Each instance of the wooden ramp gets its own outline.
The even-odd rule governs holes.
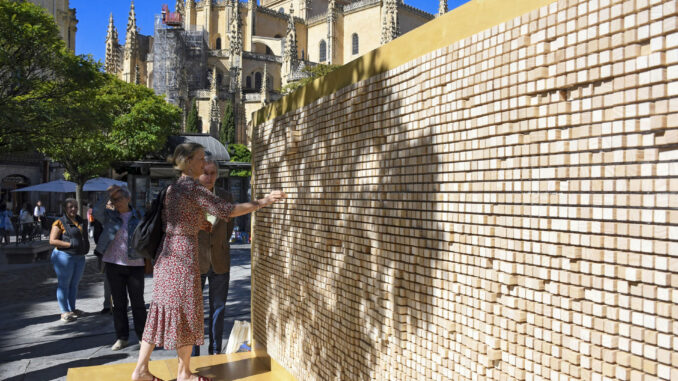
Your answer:
[[[202,376],[212,377],[215,381],[230,380],[257,381],[297,381],[288,372],[273,360],[264,352],[257,354],[253,352],[243,352],[234,354],[192,357],[191,362],[192,371]],[[69,368],[66,381],[94,381],[99,380],[104,381],[128,381],[135,366],[134,362],[133,363],[116,364],[75,368]],[[177,358],[173,359],[152,361],[149,366],[153,374],[163,380],[175,380],[177,375]]]

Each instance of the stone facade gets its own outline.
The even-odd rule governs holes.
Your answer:
[[[69,0],[28,0],[32,3],[42,7],[51,15],[52,15],[59,29],[60,34],[65,43],[67,48],[73,52],[75,52],[75,38],[78,20],[76,18],[76,10],[69,7]]]
[[[281,1],[263,2],[261,7],[254,1],[243,3],[230,0],[207,1],[179,0],[175,8],[181,16],[181,23],[172,27],[189,33],[200,32],[204,34],[207,56],[200,75],[204,76],[203,87],[187,85],[183,98],[168,97],[170,101],[180,106],[187,114],[192,100],[196,100],[204,132],[210,133],[210,118],[213,103],[208,86],[213,67],[217,69],[219,106],[222,110],[226,101],[232,102],[236,111],[237,129],[237,141],[243,143],[248,141],[245,131],[252,110],[258,109],[262,102],[259,95],[265,80],[268,93],[275,98],[282,86],[298,78],[301,67],[318,63],[344,64],[379,46],[383,20],[403,25],[397,32],[394,28],[391,39],[431,20],[434,16],[394,0],[330,1],[326,0],[306,1]],[[137,31],[133,4],[129,15],[125,46],[120,45],[111,15],[107,40],[106,70],[129,82],[137,81],[158,91],[155,81],[166,78],[166,72],[158,73],[157,69],[166,65],[158,61],[159,49],[166,49],[153,40],[159,37],[142,36]],[[387,5],[390,17],[382,17]],[[172,60],[171,54],[162,60]],[[264,66],[268,73],[264,79]],[[288,46],[295,46],[294,52]]]
[[[661,380],[678,379],[678,64],[678,8],[676,0],[489,0],[469,3],[464,12],[453,11],[426,25],[422,33],[403,36],[398,47],[423,45],[427,37],[443,37],[440,47],[334,91],[305,99],[295,108],[293,95],[256,113],[253,131],[253,198],[275,189],[285,189],[289,199],[254,213],[252,243],[252,316],[255,341],[300,380],[472,380],[578,379]],[[505,18],[454,40],[450,31],[457,24],[480,22],[495,16]],[[322,88],[366,66],[363,60],[329,75],[314,88]],[[387,45],[374,54],[388,62],[402,52]],[[512,9],[529,4],[534,10],[511,15]]]

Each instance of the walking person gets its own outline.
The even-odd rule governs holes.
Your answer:
[[[23,207],[20,211],[19,215],[20,227],[21,241],[24,242],[31,240],[34,231],[34,219],[30,203],[26,202]]]
[[[206,228],[198,233],[199,249],[199,264],[201,276],[201,290],[204,290],[204,286],[207,280],[209,295],[209,323],[208,330],[209,334],[208,351],[209,355],[221,353],[224,323],[225,306],[228,294],[230,275],[230,250],[229,239],[233,230],[234,224],[233,219],[227,220],[221,219],[208,213],[207,217]],[[203,172],[198,179],[201,184],[219,197],[229,202],[233,202],[233,198],[229,192],[219,187],[214,187],[219,175],[219,165],[211,157],[207,157]],[[200,346],[195,345],[193,350],[192,356],[200,356]]]
[[[89,250],[89,240],[87,236],[87,222],[77,214],[77,200],[68,197],[64,202],[65,214],[53,223],[50,235],[49,244],[55,246],[50,259],[57,275],[57,299],[61,312],[61,321],[70,322],[76,320],[83,312],[75,308],[78,288],[85,266],[85,256]]]
[[[181,172],[180,178],[168,188],[162,212],[162,217],[165,234],[163,241],[158,250],[154,267],[154,285],[153,296],[135,370],[132,375],[132,380],[152,380],[157,379],[150,373],[148,365],[152,351],[158,344],[166,349],[176,349],[178,356],[177,381],[203,381],[208,379],[191,373],[190,366],[191,349],[195,345],[201,345],[204,341],[203,297],[200,287],[200,272],[198,260],[198,233],[206,218],[206,213],[224,220],[246,214],[283,199],[286,195],[281,191],[273,191],[261,200],[234,205],[218,197],[196,181],[203,172],[205,161],[204,147],[196,143],[183,143],[176,147],[172,160],[176,169]]]
[[[45,229],[46,229],[45,225],[46,221],[45,214],[45,208],[40,200],[38,200],[34,209],[33,214],[35,221],[39,223],[39,228],[40,237],[38,238],[42,238],[44,228]]]
[[[116,340],[110,349],[119,350],[128,346],[129,338],[129,324],[127,311],[128,303],[128,295],[132,310],[135,332],[140,342],[146,322],[146,311],[144,297],[144,259],[133,259],[132,248],[130,244],[132,235],[140,220],[138,213],[130,205],[131,195],[127,189],[112,185],[108,190],[109,200],[103,199],[94,206],[92,213],[93,218],[102,224],[102,230],[95,251],[103,254],[104,272],[110,286],[110,290],[113,301],[113,317],[116,334]],[[108,200],[113,206],[112,210],[105,206]]]

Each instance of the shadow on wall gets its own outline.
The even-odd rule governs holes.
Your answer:
[[[399,365],[393,363],[399,354],[405,355],[408,341],[413,343],[419,329],[430,332],[431,319],[422,307],[434,305],[432,274],[448,245],[441,232],[448,231],[436,214],[437,174],[440,160],[433,144],[433,129],[440,120],[433,115],[420,120],[415,138],[407,128],[411,115],[429,109],[441,111],[427,104],[432,97],[421,97],[416,104],[403,105],[401,99],[408,92],[423,93],[445,85],[427,80],[427,73],[416,65],[406,65],[398,69],[381,73],[367,80],[344,88],[307,106],[304,110],[286,114],[273,121],[270,134],[264,137],[260,128],[255,130],[257,171],[271,177],[268,183],[254,185],[262,195],[270,189],[290,189],[290,197],[275,221],[269,213],[259,215],[255,231],[263,236],[276,236],[276,242],[253,242],[253,286],[259,306],[266,306],[267,310],[252,307],[258,342],[267,346],[270,354],[296,375],[311,379],[371,379],[394,374]],[[302,131],[297,153],[282,152],[280,146],[292,129]],[[385,69],[362,65],[349,74],[359,77]],[[277,152],[274,156],[262,162],[263,155]],[[395,80],[399,74],[408,81]],[[361,62],[376,62],[372,57]]]

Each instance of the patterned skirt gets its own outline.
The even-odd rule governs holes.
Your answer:
[[[163,348],[169,350],[188,345],[202,345],[204,341],[204,326],[203,295],[200,286],[200,275],[198,259],[198,235],[168,235],[163,240],[161,251],[157,256],[153,271],[154,283],[153,298],[150,306],[142,339],[147,342]]]

